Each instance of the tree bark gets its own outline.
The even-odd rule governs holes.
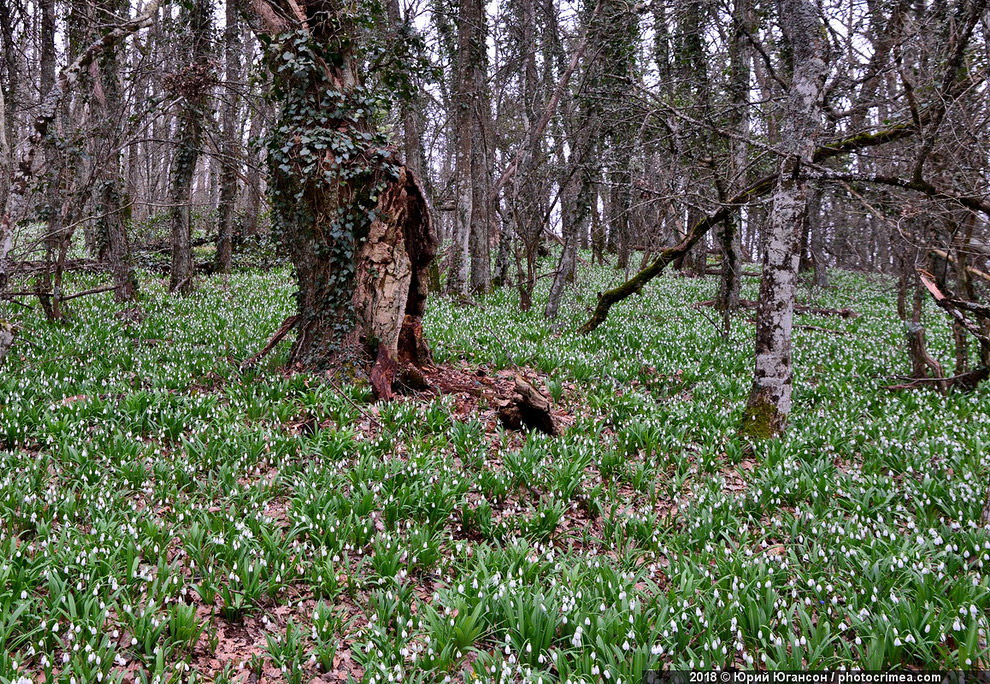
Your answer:
[[[781,27],[792,56],[792,77],[782,116],[782,145],[785,154],[780,163],[769,228],[757,314],[756,355],[753,383],[742,421],[741,432],[746,436],[761,438],[776,436],[783,431],[792,403],[792,370],[791,341],[799,256],[799,233],[807,206],[807,182],[800,177],[801,165],[812,162],[815,149],[815,139],[821,127],[822,99],[827,69],[824,30],[815,4],[809,0],[780,0],[779,15],[787,18]]]
[[[115,45],[106,49],[97,62],[99,87],[93,98],[94,116],[99,134],[99,143],[106,146],[106,154],[101,164],[97,189],[97,242],[105,247],[105,256],[109,264],[115,287],[114,291],[116,300],[121,303],[132,302],[137,299],[138,284],[134,272],[127,229],[127,220],[129,216],[129,204],[123,190],[123,172],[120,148],[119,132],[125,117],[121,115],[124,101],[120,80],[120,55]],[[126,5],[118,0],[106,0],[104,10],[111,15],[126,13]]]
[[[456,81],[453,100],[455,111],[453,119],[456,150],[455,163],[455,182],[456,188],[455,221],[447,286],[447,292],[466,296],[469,284],[470,249],[472,232],[475,226],[474,205],[475,194],[474,177],[476,146],[482,144],[478,137],[477,116],[479,80],[477,76],[479,53],[478,45],[483,41],[483,9],[477,0],[460,0],[458,12],[458,39]]]
[[[248,13],[252,27],[267,46],[266,60],[272,73],[279,113],[268,143],[273,213],[277,237],[295,267],[297,286],[297,336],[290,352],[290,364],[312,371],[331,368],[360,371],[373,359],[376,394],[385,398],[390,394],[388,376],[397,363],[429,364],[429,350],[422,336],[429,267],[437,246],[425,198],[413,173],[397,164],[382,134],[372,128],[372,101],[361,83],[361,28],[354,24],[347,7],[335,0],[312,0],[302,5],[287,0],[254,0]]]
[[[191,240],[192,222],[192,184],[200,154],[210,79],[208,59],[212,7],[209,0],[193,0],[186,10],[186,20],[189,25],[190,48],[188,62],[180,72],[172,76],[172,88],[185,99],[176,123],[176,150],[172,165],[171,191],[170,195],[172,252],[169,291],[189,294],[194,288],[195,265],[193,260]]]
[[[241,63],[242,53],[241,28],[236,5],[228,0],[225,12],[225,27],[223,36],[225,59],[225,79],[228,85],[224,97],[221,119],[221,133],[223,141],[223,155],[221,159],[220,192],[218,207],[218,232],[215,262],[217,272],[229,273],[231,268],[236,210],[238,195],[238,175],[241,164],[241,142],[239,134],[239,119],[240,99],[236,85],[241,81]]]

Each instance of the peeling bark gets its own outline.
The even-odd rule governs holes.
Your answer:
[[[346,7],[334,0],[318,0],[301,7],[291,0],[252,0],[247,19],[264,44],[274,45],[266,57],[280,92],[280,111],[269,149],[279,149],[279,162],[270,157],[273,209],[279,213],[278,238],[294,266],[297,283],[297,335],[289,356],[290,365],[310,371],[339,368],[353,375],[369,373],[378,398],[389,399],[397,363],[429,365],[431,356],[421,333],[431,266],[437,246],[425,196],[413,172],[395,162],[394,150],[382,145],[363,100],[359,35],[363,29],[353,22]],[[344,135],[355,151],[345,156],[329,151],[315,154],[301,142],[301,137]],[[280,68],[280,63],[304,53],[307,66],[297,72]],[[299,53],[287,52],[294,44],[304,44]],[[344,115],[315,115],[327,111],[344,111]],[[307,172],[316,163],[320,173]]]

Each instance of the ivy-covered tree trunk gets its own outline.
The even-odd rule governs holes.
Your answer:
[[[792,75],[782,117],[781,146],[785,153],[780,162],[766,247],[757,315],[756,354],[753,384],[742,422],[742,434],[760,438],[772,437],[783,431],[792,403],[792,366],[791,343],[799,257],[799,236],[807,206],[807,183],[799,177],[802,166],[814,160],[815,140],[821,125],[823,91],[827,70],[824,30],[816,5],[809,0],[781,0],[779,7],[783,32],[792,60]]]
[[[123,303],[137,301],[138,283],[134,272],[127,228],[130,208],[123,189],[119,131],[124,124],[123,107],[124,99],[120,79],[120,51],[113,45],[107,48],[96,62],[96,73],[99,79],[95,85],[92,108],[100,135],[97,143],[107,147],[106,160],[99,169],[96,199],[97,214],[96,229],[101,258],[105,258],[109,263],[115,286],[114,294],[117,301]],[[120,0],[103,0],[101,9],[110,13],[122,14],[127,6]],[[109,32],[105,28],[96,32],[95,39],[100,39]]]
[[[190,293],[194,286],[195,264],[193,259],[191,238],[192,224],[192,183],[199,158],[203,135],[207,91],[211,83],[209,48],[212,8],[209,0],[193,0],[185,10],[185,19],[190,24],[188,62],[181,71],[169,77],[168,87],[185,100],[178,118],[176,130],[176,150],[172,168],[171,189],[171,266],[169,288],[170,292]]]
[[[384,134],[370,120],[377,103],[361,80],[359,8],[330,0],[282,3],[277,0],[256,0],[247,16],[266,46],[278,112],[269,141],[270,184],[274,225],[279,241],[293,263],[297,282],[297,337],[290,353],[290,364],[309,370],[332,368],[361,369],[372,359],[376,360],[370,376],[377,395],[387,399],[397,362],[421,365],[430,361],[421,326],[427,294],[428,268],[437,248],[425,199],[412,172],[398,164]]]

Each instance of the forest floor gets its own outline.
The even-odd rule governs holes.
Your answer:
[[[639,683],[643,669],[730,666],[781,669],[892,666],[964,668],[987,664],[989,533],[978,525],[990,468],[990,385],[968,394],[884,390],[909,368],[889,282],[861,275],[835,272],[832,289],[800,293],[804,303],[859,311],[857,319],[800,316],[796,339],[796,402],[786,438],[748,448],[735,436],[752,369],[752,311],[742,311],[727,342],[718,336],[712,310],[689,305],[713,297],[717,280],[664,276],[616,308],[603,328],[584,339],[573,335],[600,290],[621,276],[610,268],[586,268],[556,324],[517,309],[511,289],[480,298],[480,307],[431,299],[426,330],[438,360],[488,383],[521,373],[552,397],[563,431],[560,437],[502,431],[491,406],[471,395],[417,395],[374,406],[366,388],[281,371],[287,342],[249,371],[238,370],[290,312],[292,286],[286,271],[203,279],[194,297],[170,297],[155,276],[142,275],[144,320],[121,318],[109,294],[80,298],[67,325],[51,326],[17,306],[0,311],[24,319],[21,336],[0,372],[0,680],[68,681],[348,681],[598,681]],[[938,312],[928,314],[933,351],[948,362],[952,337]],[[97,276],[79,276],[73,288],[99,285]]]

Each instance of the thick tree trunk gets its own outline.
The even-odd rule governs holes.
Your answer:
[[[824,30],[815,4],[808,0],[780,0],[780,15],[787,18],[781,27],[792,55],[793,73],[782,117],[782,145],[785,149],[774,194],[757,314],[756,355],[753,384],[740,429],[744,435],[759,438],[773,437],[783,431],[791,406],[792,380],[791,339],[799,257],[799,234],[807,204],[806,182],[799,177],[802,164],[813,161],[816,137],[821,125],[822,98],[826,74]]]
[[[101,133],[98,144],[106,146],[106,156],[101,165],[97,199],[97,213],[99,217],[96,227],[97,241],[109,264],[115,287],[114,293],[117,301],[123,303],[136,301],[138,284],[134,273],[127,230],[130,209],[123,190],[123,170],[120,149],[119,132],[125,117],[121,115],[124,101],[120,80],[120,53],[113,45],[105,50],[97,62],[99,74],[99,89],[93,97],[93,107],[97,128]],[[111,15],[124,14],[127,6],[117,0],[108,0],[105,4],[105,11]],[[105,30],[92,37],[98,40]]]
[[[360,84],[360,28],[351,24],[346,9],[332,0],[308,2],[303,17],[277,0],[258,1],[250,15],[253,29],[264,37],[280,110],[268,144],[273,213],[278,239],[293,263],[297,282],[297,336],[290,352],[290,363],[309,371],[334,368],[363,373],[369,361],[376,360],[370,374],[377,396],[388,399],[396,363],[427,364],[431,357],[422,336],[422,318],[426,302],[429,266],[437,245],[424,196],[413,173],[396,163],[383,135],[372,128],[373,101]]]

